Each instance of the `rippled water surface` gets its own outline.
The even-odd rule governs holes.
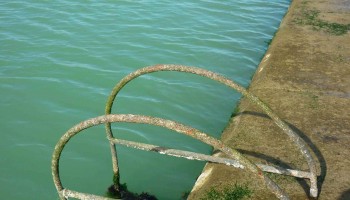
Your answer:
[[[274,0],[270,1],[254,0],[222,1],[215,0],[197,1],[87,1],[0,1],[0,107],[1,113],[0,128],[0,193],[2,199],[58,199],[51,176],[50,162],[54,146],[63,133],[77,123],[86,119],[104,114],[104,106],[111,89],[122,77],[139,68],[160,63],[180,64],[198,67],[216,72],[247,86],[270,41],[289,5],[289,0]],[[160,72],[142,76],[125,87],[118,96],[112,113],[124,113],[143,114],[175,120],[198,129],[218,138],[229,118],[240,95],[213,81],[204,78],[177,72]],[[204,164],[198,161],[190,161],[118,146],[122,183],[126,182],[129,189],[139,193],[143,191],[155,194],[160,199],[181,199],[181,194],[190,191]],[[60,166],[63,185],[71,189],[103,195],[112,181],[112,173],[109,148],[102,125],[84,131],[68,143],[63,153]],[[121,123],[112,125],[118,137],[126,139],[209,154],[212,148],[201,143],[167,130],[150,126]]]

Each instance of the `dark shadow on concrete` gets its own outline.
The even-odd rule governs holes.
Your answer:
[[[247,155],[262,159],[279,167],[285,168],[288,169],[293,169],[291,166],[284,162],[271,156],[264,154],[246,150],[240,149],[235,149],[244,155]],[[305,192],[305,193],[309,195],[309,193],[310,187],[305,179],[295,177],[296,181],[301,185]],[[282,176],[287,176],[285,175],[279,175]]]
[[[349,189],[345,191],[344,191],[340,197],[339,196],[338,200],[349,200],[350,198],[350,189]]]
[[[307,143],[312,151],[315,155],[320,165],[320,174],[317,179],[318,183],[318,192],[319,196],[321,194],[322,186],[326,176],[327,172],[327,166],[326,161],[320,150],[318,148],[311,140],[308,136],[295,126],[288,122],[284,121],[293,131]],[[251,115],[264,118],[271,119],[269,116],[263,113],[256,112],[250,111],[245,111],[243,112],[237,113],[237,116],[242,115]],[[301,185],[305,190],[304,185],[305,187],[304,182]],[[277,163],[282,161],[274,160],[278,162]],[[282,165],[281,165],[283,167],[287,167]],[[309,191],[306,192],[309,194]],[[257,155],[258,157],[261,155]]]

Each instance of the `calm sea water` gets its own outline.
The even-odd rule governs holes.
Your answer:
[[[211,0],[201,1],[88,1],[1,1],[0,2],[0,109],[1,113],[0,128],[0,193],[2,199],[58,199],[51,176],[50,162],[54,146],[63,133],[77,123],[86,119],[104,114],[104,106],[111,89],[122,77],[139,68],[160,63],[182,64],[212,70],[247,86],[270,41],[289,5],[290,0],[248,0],[226,1]],[[143,114],[175,120],[203,131],[218,138],[226,125],[240,95],[222,85],[204,78],[175,72],[160,72],[144,76],[132,82],[123,89],[114,106],[113,113],[124,113]],[[140,151],[118,146],[122,182],[126,182],[129,189],[139,193],[143,191],[157,195],[159,199],[180,199],[182,193],[190,191],[205,163]],[[102,195],[113,181],[109,149],[103,126],[98,126],[85,131],[73,139],[64,150],[61,162],[62,185],[70,189]],[[150,126],[121,123],[113,125],[117,137],[209,154],[212,150],[209,146],[167,130]]]

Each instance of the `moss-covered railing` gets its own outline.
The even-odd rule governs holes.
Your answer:
[[[61,153],[64,147],[70,139],[84,129],[101,124],[105,124],[107,136],[111,148],[114,179],[114,190],[119,191],[120,187],[118,162],[115,144],[118,144],[138,149],[157,152],[163,154],[191,159],[201,160],[220,163],[243,169],[248,169],[254,174],[280,199],[289,199],[288,196],[279,186],[263,173],[263,171],[309,179],[310,181],[310,197],[318,197],[316,166],[314,160],[305,141],[301,138],[283,121],[264,103],[257,97],[249,92],[243,87],[224,77],[213,72],[198,68],[176,65],[157,65],[140,69],[126,76],[114,87],[106,105],[105,115],[94,118],[81,122],[67,131],[60,139],[55,148],[52,159],[52,173],[55,185],[61,199],[65,199],[71,197],[83,199],[87,198],[102,199],[107,199],[104,197],[99,197],[95,195],[86,194],[70,190],[63,187],[59,175],[59,161]],[[113,103],[120,90],[130,81],[142,75],[160,71],[175,71],[196,74],[219,82],[239,92],[253,103],[258,106],[274,121],[276,125],[282,129],[297,146],[307,161],[310,171],[308,172],[264,165],[257,165],[253,163],[236,150],[229,147],[220,141],[198,130],[170,120],[139,115],[133,115],[127,114],[121,115],[111,114]],[[191,152],[173,149],[152,145],[117,139],[113,135],[111,128],[112,122],[124,122],[149,124],[163,127],[189,136],[197,139],[221,151],[230,157],[231,159],[220,158],[212,156]]]

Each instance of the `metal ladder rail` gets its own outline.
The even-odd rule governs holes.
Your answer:
[[[226,164],[241,168],[245,166],[251,171],[255,172],[276,195],[281,199],[288,199],[287,195],[272,181],[261,173],[261,169],[265,171],[305,178],[309,178],[311,181],[311,187],[310,192],[312,192],[312,180],[315,176],[310,168],[311,173],[287,169],[276,167],[259,165],[257,166],[251,162],[238,152],[235,150],[227,147],[221,142],[202,133],[194,137],[220,150],[226,154],[232,157],[241,163],[231,159],[224,159],[211,156],[178,150],[168,149],[151,145],[115,139],[114,137],[109,135],[108,138],[112,148],[116,143],[137,148],[147,150],[147,148],[152,151],[156,151],[174,156],[179,156],[187,158],[192,158],[197,157],[204,160]],[[273,113],[266,105],[253,95],[248,93],[244,88],[221,76],[209,71],[191,67],[172,65],[159,65],[144,68],[136,71],[130,74],[117,84],[117,85],[112,92],[106,107],[106,113],[108,110],[108,105],[110,105],[110,110],[116,95],[125,84],[135,78],[143,74],[159,71],[178,71],[191,73],[207,77],[211,79],[216,80],[240,92],[252,101],[257,104],[261,103],[264,111],[274,120],[277,125],[285,131],[282,125],[278,123],[278,117],[273,118]],[[59,158],[64,146],[68,142],[70,135],[66,136],[68,132],[74,132],[74,128],[72,128],[61,138],[55,149],[52,161],[52,172],[57,191],[62,199],[70,197],[85,199],[86,197],[98,199],[109,199],[102,197],[97,198],[96,195],[92,195],[81,193],[63,188],[59,178]],[[137,116],[135,117],[142,117],[133,123],[147,123],[164,127],[165,123],[157,124],[157,122],[165,121],[159,118],[153,118],[145,116]],[[81,123],[80,126],[89,125],[78,132],[86,128],[102,123],[106,123],[106,131],[112,121],[101,122],[96,124],[96,119],[88,120]],[[189,127],[190,132],[182,132],[193,137],[193,129]],[[165,120],[166,121],[173,125],[175,124],[182,125],[169,120]],[[157,120],[152,122],[151,118]],[[170,125],[168,128],[173,130]],[[134,116],[132,115],[124,115],[127,116]],[[111,129],[110,134],[112,135]]]
[[[54,183],[59,195],[62,200],[71,197],[82,199],[109,199],[107,198],[78,192],[64,188],[60,179],[59,166],[59,162],[61,154],[65,146],[69,141],[73,137],[83,130],[101,124],[116,122],[124,122],[148,124],[163,127],[189,136],[199,140],[221,151],[235,160],[238,160],[240,164],[247,168],[263,181],[269,189],[280,199],[289,199],[283,190],[269,178],[263,174],[262,170],[236,150],[229,147],[220,141],[198,130],[173,121],[159,118],[140,115],[124,114],[111,114],[97,117],[86,120],[74,126],[64,134],[56,145],[53,153],[51,166]],[[109,140],[113,143],[120,143],[117,139],[113,138]],[[186,152],[191,154],[193,152]],[[162,154],[162,151],[158,152]],[[214,158],[213,156],[207,156]]]
[[[129,74],[122,79],[113,89],[110,95],[106,104],[105,110],[105,114],[110,114],[112,109],[113,103],[117,95],[124,86],[129,82],[138,77],[142,75],[156,72],[161,71],[175,71],[189,73],[194,74],[208,78],[214,80],[223,84],[239,92],[260,108],[273,120],[275,124],[283,130],[296,145],[306,160],[308,164],[310,172],[310,177],[308,178],[310,181],[310,197],[318,197],[317,178],[316,165],[314,160],[309,150],[306,142],[300,137],[282,120],[263,102],[257,97],[238,84],[227,78],[210,71],[194,67],[190,67],[181,65],[156,65],[139,69]],[[117,154],[115,148],[115,144],[112,142],[110,142],[111,149],[114,174],[119,177],[119,172],[117,160]],[[106,123],[105,127],[108,139],[111,141],[112,137],[114,139],[110,124],[111,123]]]

